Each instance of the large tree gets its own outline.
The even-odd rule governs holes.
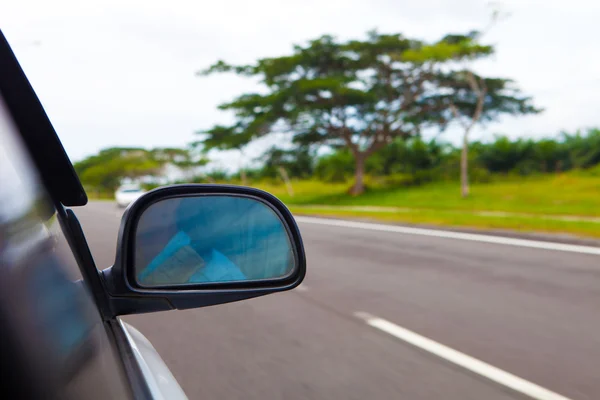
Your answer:
[[[480,44],[469,35],[451,35],[432,43],[407,38],[399,34],[381,34],[371,31],[365,40],[340,41],[331,36],[323,36],[303,46],[294,46],[292,54],[279,57],[261,59],[250,65],[230,65],[221,60],[200,74],[205,75],[220,72],[233,72],[239,75],[259,78],[265,89],[260,92],[243,94],[228,103],[223,104],[218,108],[234,112],[235,122],[228,126],[219,125],[202,132],[204,148],[237,148],[255,139],[274,132],[292,132],[294,142],[302,145],[317,144],[347,147],[353,155],[355,166],[355,181],[350,193],[359,194],[364,191],[364,171],[367,158],[397,137],[406,137],[417,134],[422,123],[437,104],[426,102],[446,65],[491,54],[493,48]]]

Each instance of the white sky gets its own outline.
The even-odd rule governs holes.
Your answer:
[[[400,32],[410,37],[436,39],[449,32],[461,33],[486,26],[490,13],[488,2],[481,0],[314,0],[292,1],[262,0],[247,1],[237,0],[203,1],[172,0],[159,2],[151,0],[4,0],[0,6],[0,25],[43,103],[70,157],[76,161],[107,146],[181,146],[194,140],[194,131],[230,121],[228,115],[215,109],[218,104],[255,87],[252,82],[228,75],[198,78],[193,73],[219,59],[235,63],[249,63],[260,57],[282,55],[290,51],[292,45],[329,33],[344,38],[361,38],[366,31],[375,28],[384,33]],[[547,109],[542,115],[516,119],[508,118],[475,133],[475,139],[501,131],[512,136],[548,136],[560,131],[600,125],[597,97],[600,92],[600,54],[596,26],[600,16],[600,2],[590,0],[546,1],[502,1],[502,8],[513,15],[491,30],[485,40],[496,45],[496,56],[476,66],[480,72],[513,78],[526,93],[533,95],[537,105]],[[218,165],[231,168],[241,161],[239,155],[230,152],[213,156]],[[258,144],[247,150],[247,158],[256,157],[265,146]],[[445,135],[447,140],[456,139],[456,131]]]

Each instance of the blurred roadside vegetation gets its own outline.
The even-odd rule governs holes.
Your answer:
[[[114,193],[119,186],[126,181],[137,182],[142,186],[148,189],[158,186],[161,181],[156,177],[163,174],[167,166],[175,168],[182,173],[188,172],[190,176],[194,175],[194,170],[206,164],[208,160],[201,155],[184,148],[157,148],[148,150],[140,147],[113,147],[102,150],[97,154],[74,163],[74,168],[84,186],[89,197],[99,199],[114,199]]]
[[[262,87],[261,93],[243,93],[218,107],[233,114],[232,125],[216,125],[197,132],[197,139],[184,148],[109,148],[74,164],[90,198],[112,198],[119,185],[134,182],[147,189],[170,183],[227,183],[259,187],[277,195],[298,214],[340,216],[413,223],[573,233],[600,237],[598,202],[600,198],[600,129],[590,128],[537,139],[529,138],[514,139],[500,134],[474,142],[469,136],[474,126],[483,126],[504,116],[520,117],[544,112],[509,78],[477,75],[472,62],[494,55],[494,45],[482,43],[485,32],[472,31],[466,34],[449,34],[434,42],[371,31],[361,40],[342,41],[328,34],[294,47],[288,54],[262,59],[247,65],[233,65],[220,60],[197,73],[201,77],[223,72],[257,80]],[[247,145],[271,134],[285,134],[287,139],[264,152],[249,168],[221,170],[212,166],[208,157],[211,150],[236,150],[243,156]],[[459,129],[460,146],[454,145],[441,138],[450,125]],[[424,139],[421,131],[438,132],[434,139]]]
[[[460,149],[438,140],[425,141],[419,138],[398,139],[372,156],[367,165],[366,192],[359,196],[349,195],[349,189],[353,183],[353,160],[345,149],[337,149],[319,157],[309,148],[286,150],[272,147],[265,152],[260,167],[246,170],[246,184],[271,192],[285,202],[295,214],[376,220],[385,222],[416,223],[449,226],[576,234],[581,236],[600,237],[600,129],[589,129],[581,132],[563,133],[554,138],[534,139],[512,139],[499,135],[490,142],[473,142],[470,153],[472,193],[466,198],[462,197],[458,186]],[[194,163],[192,156],[174,159],[159,148],[153,150],[112,148],[74,164],[90,197],[97,199],[112,199],[115,191],[121,181],[160,173],[161,167],[170,162],[182,162],[181,167],[201,170],[192,178],[168,183],[213,183],[242,184],[241,173],[211,169],[205,158]],[[158,187],[160,183],[141,183],[146,190]],[[182,153],[192,150],[180,149]]]

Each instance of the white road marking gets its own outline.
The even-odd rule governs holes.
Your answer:
[[[569,252],[597,255],[600,255],[600,248],[588,246],[531,240],[488,235],[456,232],[441,230],[408,227],[392,225],[379,224],[313,217],[297,216],[295,218],[297,222],[304,223],[349,228],[398,233],[453,239],[473,241],[505,245]]]
[[[357,312],[353,315],[363,320],[369,325],[393,336],[403,341],[419,348],[452,363],[536,400],[572,400],[540,386],[458,351],[383,319],[364,312]]]
[[[294,289],[299,292],[304,292],[308,291],[308,287],[305,285],[303,284],[299,286]]]

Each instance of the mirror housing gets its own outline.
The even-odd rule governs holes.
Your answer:
[[[119,231],[115,264],[111,267],[102,271],[101,275],[108,294],[111,312],[114,316],[180,309],[189,309],[237,301],[293,289],[301,283],[306,273],[306,260],[300,231],[291,213],[283,203],[272,195],[264,191],[248,187],[225,185],[186,184],[162,187],[146,193],[130,205],[123,214]],[[293,262],[293,267],[289,273],[276,278],[212,282],[200,282],[151,287],[139,284],[136,278],[135,260],[136,246],[136,235],[138,224],[145,211],[151,206],[169,199],[188,198],[204,198],[222,196],[233,198],[242,198],[252,200],[267,208],[279,219],[289,241],[288,249]]]

